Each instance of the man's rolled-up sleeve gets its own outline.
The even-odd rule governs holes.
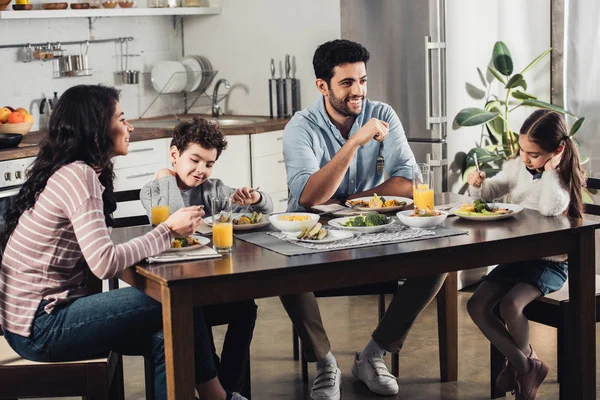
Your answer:
[[[313,141],[308,131],[301,126],[288,124],[285,129],[283,140],[283,148],[287,177],[288,188],[293,196],[299,200],[308,180],[314,172],[319,171],[320,165],[315,155],[313,148]]]

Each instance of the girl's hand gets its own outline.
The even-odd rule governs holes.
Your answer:
[[[563,153],[559,153],[554,155],[545,163],[544,168],[545,171],[555,170],[560,162],[562,154]]]
[[[468,184],[476,188],[480,188],[483,182],[486,178],[486,173],[482,171],[481,172],[473,171],[468,175]]]
[[[261,196],[259,192],[251,188],[247,187],[237,188],[232,198],[233,203],[244,205],[251,205],[256,203],[260,200]]]
[[[174,172],[173,170],[166,168],[162,168],[164,169],[160,169],[157,173],[156,178],[159,179],[166,176],[176,176],[175,170]]]
[[[169,217],[165,222],[166,224],[176,237],[184,237],[192,235],[198,228],[202,221],[202,216],[205,214],[202,206],[192,206],[180,209],[173,213]]]

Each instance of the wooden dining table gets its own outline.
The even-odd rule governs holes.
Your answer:
[[[193,326],[192,309],[196,306],[230,302],[389,281],[395,279],[417,277],[562,254],[569,254],[569,288],[572,311],[570,324],[573,334],[570,351],[573,359],[569,399],[596,399],[595,304],[595,230],[600,228],[600,218],[586,215],[583,219],[564,217],[545,217],[533,210],[525,209],[516,215],[497,221],[470,221],[456,217],[448,217],[442,226],[469,232],[461,235],[293,256],[285,256],[235,238],[232,254],[221,258],[163,264],[139,263],[123,272],[119,278],[162,303],[168,395],[169,400],[194,399]],[[116,228],[113,232],[113,240],[118,243],[140,235],[151,227]],[[449,193],[436,195],[436,204],[446,204],[462,200],[464,196]],[[449,360],[450,365],[457,360]]]

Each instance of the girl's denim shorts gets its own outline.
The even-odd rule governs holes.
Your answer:
[[[566,280],[568,275],[568,263],[543,259],[534,259],[525,261],[507,264],[500,264],[482,279],[486,280],[513,285],[521,282],[530,284],[536,287],[545,295],[558,290],[562,287]]]

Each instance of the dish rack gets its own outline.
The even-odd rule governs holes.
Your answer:
[[[140,119],[144,117],[158,99],[166,95],[179,94],[184,93],[181,103],[175,103],[170,107],[171,113],[175,115],[183,110],[184,115],[194,106],[210,106],[212,103],[212,97],[206,91],[218,73],[215,69],[207,72],[199,71],[183,71],[173,73],[168,80],[157,93],[152,101],[140,116]],[[186,90],[175,91],[170,90],[185,78],[186,81],[191,78],[196,79],[202,79],[202,84],[196,90],[187,92]],[[220,96],[217,100],[219,102],[224,99],[227,95],[225,94]]]

